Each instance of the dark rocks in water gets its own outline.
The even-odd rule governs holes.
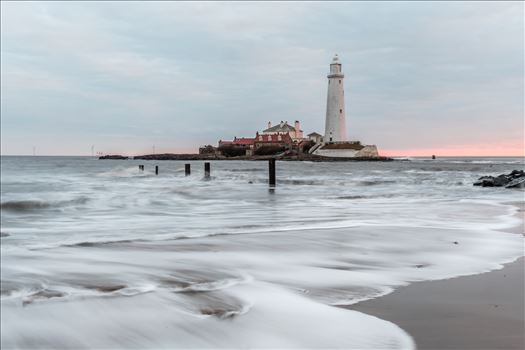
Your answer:
[[[507,176],[502,174],[494,178],[494,185],[495,187],[499,187],[507,185],[511,180]]]
[[[517,178],[525,176],[525,171],[523,170],[513,170],[509,175],[513,177],[513,178]]]
[[[508,188],[521,188],[525,187],[525,176],[523,177],[516,178],[509,182],[505,187]]]
[[[479,178],[475,183],[474,181],[474,186],[489,187],[503,187],[510,188],[521,187],[525,187],[525,171],[521,170],[514,170],[508,174],[502,174],[496,177],[492,176],[483,176]]]
[[[0,232],[0,237],[7,237],[11,235],[5,232]]]
[[[106,155],[104,156],[100,156],[99,159],[106,159],[121,160],[125,160],[129,159],[129,157],[120,155]]]
[[[474,181],[474,186],[491,187],[495,186],[494,185],[494,177],[492,176],[482,176],[484,177],[480,177],[475,183]]]

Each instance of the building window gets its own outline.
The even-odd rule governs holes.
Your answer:
[[[340,109],[340,113],[342,113],[342,109]]]
[[[341,80],[339,80],[339,84],[341,84]]]

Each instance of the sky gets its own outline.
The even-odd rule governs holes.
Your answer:
[[[343,63],[347,130],[350,139],[377,145],[381,155],[524,156],[524,6],[522,2],[196,2],[42,2],[1,1],[1,155],[8,155],[74,155],[90,155],[92,146],[97,153],[131,155],[170,152],[196,152],[199,146],[237,137],[252,137],[272,122],[300,120],[305,134],[324,131],[328,70],[332,58],[336,52]]]

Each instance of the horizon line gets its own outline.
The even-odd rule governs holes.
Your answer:
[[[55,154],[34,155],[32,154],[0,154],[0,157],[76,157],[99,158],[101,155],[77,155]],[[499,158],[525,158],[525,154],[521,155],[439,155],[435,154],[436,158],[440,157],[453,158],[462,158],[466,157],[473,158],[482,158],[486,157]],[[381,157],[394,158],[402,157],[427,158],[431,158],[432,154],[427,156],[415,155],[406,155],[380,155]],[[160,152],[155,154],[151,153],[140,154],[128,156],[126,157],[141,156],[150,155],[173,154],[193,154],[198,155],[198,153],[184,153],[164,152]],[[106,155],[119,155],[121,154],[115,153],[107,153]],[[220,158],[215,160],[221,160]]]

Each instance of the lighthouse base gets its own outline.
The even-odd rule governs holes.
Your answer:
[[[321,156],[330,157],[355,158],[359,157],[363,157],[370,158],[379,157],[378,150],[376,145],[363,145],[358,141],[350,141],[348,142],[342,142],[324,143],[320,144],[316,147],[312,147],[313,151],[312,154]]]

